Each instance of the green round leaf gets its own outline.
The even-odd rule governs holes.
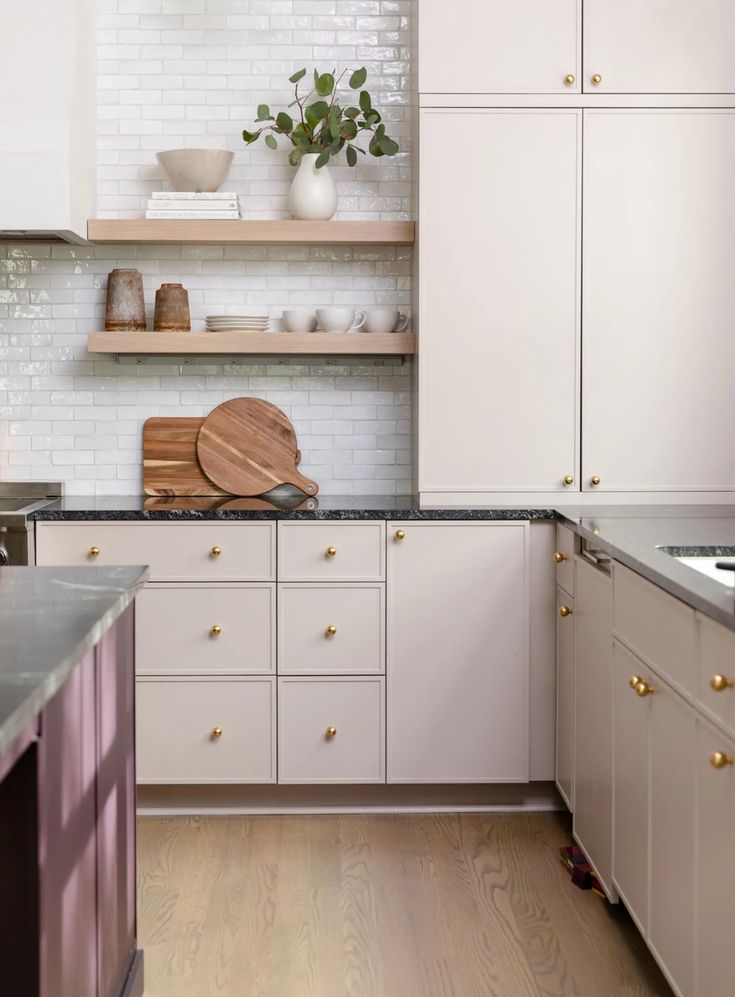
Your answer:
[[[398,144],[387,136],[383,136],[380,140],[380,150],[387,156],[394,156],[398,151]]]
[[[255,142],[260,135],[262,130],[262,129],[252,133],[244,129],[242,135],[244,141],[248,144]]]
[[[367,69],[363,66],[361,69],[354,71],[350,77],[349,84],[351,88],[356,90],[361,88],[365,83],[367,76]]]
[[[359,96],[359,104],[362,111],[366,114],[371,110],[372,104],[370,95],[367,91],[363,90]]]
[[[259,121],[272,120],[269,106],[265,104],[258,105],[257,116],[256,120]]]
[[[280,112],[276,118],[276,124],[279,129],[289,135],[293,128],[293,119],[285,112]]]
[[[316,93],[320,96],[330,96],[334,90],[335,82],[334,76],[329,73],[319,75],[315,84]]]
[[[279,147],[276,138],[272,134],[268,134],[265,139],[265,143],[270,149],[275,150]]]
[[[346,152],[347,164],[352,167],[356,166],[357,162],[357,152],[353,146],[348,146]]]
[[[344,116],[347,118],[354,119],[358,117],[360,113],[360,108],[350,106],[344,110]]]
[[[289,155],[288,160],[289,164],[293,166],[297,166],[301,159],[304,154],[304,150],[303,147],[299,147],[293,149]]]
[[[329,105],[324,101],[317,101],[306,107],[306,111],[305,111],[307,122],[310,124],[314,125],[325,118],[329,111]]]
[[[351,141],[357,136],[358,130],[356,123],[352,120],[348,119],[342,123],[340,131],[340,136],[344,139]]]
[[[289,82],[295,84],[299,82],[306,74],[306,68],[301,69],[289,77]]]
[[[329,162],[330,156],[330,152],[322,152],[318,157],[315,163],[316,170],[324,166]]]

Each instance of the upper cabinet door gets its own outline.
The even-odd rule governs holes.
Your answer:
[[[593,491],[735,491],[735,450],[731,442],[735,405],[735,281],[732,274],[732,242],[735,229],[735,200],[728,195],[735,172],[735,110],[645,110],[585,111],[583,353],[582,360],[583,488]]]
[[[418,53],[419,93],[543,93],[578,92],[581,70],[581,0],[435,0],[422,0],[418,5]]]
[[[420,280],[419,445],[419,489],[424,492],[565,491],[576,481],[577,369],[579,291],[579,158],[581,150],[581,112],[573,110],[428,109],[421,112],[419,259]],[[446,149],[447,134],[472,136],[470,156],[455,156]]]
[[[621,93],[735,93],[735,60],[731,57],[735,46],[735,3],[731,0],[584,0],[584,91],[589,92]]]

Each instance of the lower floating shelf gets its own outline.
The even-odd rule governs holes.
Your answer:
[[[307,334],[251,332],[106,332],[91,333],[88,338],[88,350],[94,353],[124,355],[159,355],[256,356],[410,356],[416,352],[416,342],[414,333],[373,334],[369,333],[330,333],[316,332]]]

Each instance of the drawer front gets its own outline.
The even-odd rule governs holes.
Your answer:
[[[278,718],[279,744],[279,783],[381,783],[385,781],[384,684],[383,678],[364,678],[345,677],[341,678],[279,678]],[[335,732],[332,737],[328,733],[332,728]]]
[[[569,528],[557,524],[556,533],[556,540],[555,561],[557,565],[556,570],[556,580],[558,585],[571,595],[574,595],[574,557],[576,550],[576,536]],[[556,555],[560,555],[565,560],[561,560]]]
[[[230,783],[271,783],[275,781],[275,679],[194,679],[146,678],[139,678],[136,684],[137,776],[139,783],[161,784]],[[215,729],[221,729],[221,737],[214,736]]]
[[[280,522],[278,526],[278,547],[279,581],[381,581],[384,577],[385,547],[385,527],[384,522],[329,522],[307,523]]]
[[[138,674],[267,673],[275,672],[275,606],[276,602],[275,585],[270,583],[225,586],[211,583],[203,587],[178,583],[149,585],[140,592],[136,600],[136,668]]]
[[[695,615],[693,610],[620,564],[615,563],[613,578],[613,628],[617,635],[641,657],[686,692],[694,696],[696,684]]]
[[[698,683],[697,694],[699,702],[717,719],[729,727],[735,737],[735,633],[711,620],[697,614],[698,652]]]
[[[384,671],[385,636],[384,586],[378,582],[373,584],[327,585],[284,584],[279,586],[279,652],[278,669],[280,674],[328,674],[351,673],[361,674],[380,673]]]
[[[130,523],[85,522],[81,523],[37,523],[37,563],[43,565],[74,565],[89,564],[112,565],[150,565],[150,580],[205,580],[262,581],[275,580],[275,523],[157,523],[144,522]]]

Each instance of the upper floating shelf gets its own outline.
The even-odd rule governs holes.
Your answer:
[[[306,221],[282,220],[181,220],[125,219],[90,219],[88,223],[88,239],[94,243],[237,244],[326,245],[344,244],[357,245],[412,245],[415,240],[415,224],[409,221]]]
[[[108,332],[92,332],[87,339],[89,352],[122,355],[170,355],[279,356],[409,356],[415,354],[416,344],[414,333],[373,334],[369,333],[329,333],[317,332],[305,334],[233,331],[229,332]]]

